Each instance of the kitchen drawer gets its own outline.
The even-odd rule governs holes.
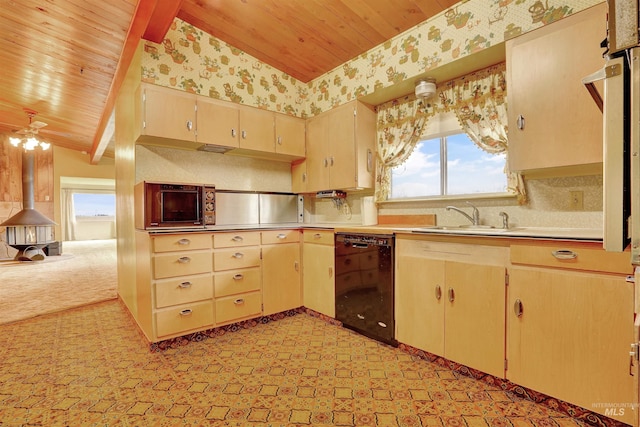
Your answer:
[[[256,246],[260,244],[260,232],[233,232],[229,233],[215,233],[213,240],[213,248],[227,248],[245,246]]]
[[[262,244],[273,244],[286,243],[299,242],[300,238],[300,232],[297,230],[272,230],[268,231],[262,231]]]
[[[610,273],[631,274],[633,270],[630,261],[630,255],[629,251],[620,253],[604,251],[599,245],[572,243],[541,242],[534,244],[511,244],[511,263],[517,264],[531,265],[581,270],[606,272]]]
[[[214,320],[214,302],[212,300],[183,305],[156,312],[156,333],[158,337],[184,333],[209,326],[213,326]]]
[[[195,233],[185,233],[181,234],[173,234],[169,235],[153,236],[153,248],[154,252],[165,252],[189,250],[207,249],[211,249],[212,245],[210,233],[205,234]]]
[[[235,320],[260,315],[262,309],[261,292],[250,292],[250,293],[220,298],[216,299],[215,303],[216,309],[216,323],[226,323]]]
[[[160,280],[155,282],[155,288],[156,308],[159,308],[189,303],[213,298],[213,278],[211,274],[204,274],[206,275],[190,276]]]
[[[214,274],[214,294],[216,298],[252,291],[259,291],[261,288],[261,272],[260,268],[249,268],[251,269],[235,270]]]
[[[153,258],[154,278],[157,279],[180,276],[184,276],[203,273],[208,273],[212,271],[211,250],[204,251],[191,251],[183,253],[177,253],[175,252],[155,255]]]
[[[303,234],[304,242],[321,244],[330,245],[334,245],[334,232],[331,230],[322,230],[306,229]]]
[[[341,255],[335,257],[335,265],[336,271],[340,272],[341,274],[353,271],[356,271],[360,269],[360,258],[359,254],[355,254],[351,255]]]
[[[238,269],[260,266],[260,248],[256,247],[244,247],[240,248],[234,248],[215,250],[213,256],[214,271],[220,271]]]

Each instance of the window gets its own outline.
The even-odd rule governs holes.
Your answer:
[[[418,143],[411,155],[404,164],[392,169],[392,178],[390,199],[394,199],[486,193],[505,193],[507,189],[507,178],[504,170],[506,159],[505,153],[495,154],[487,153],[475,145],[466,135],[458,130],[436,137],[430,137]]]
[[[79,192],[77,193],[73,193],[74,212],[76,217],[80,216],[84,217],[95,216],[115,216],[115,194],[95,193],[89,193]]]

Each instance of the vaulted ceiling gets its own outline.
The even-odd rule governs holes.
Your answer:
[[[25,110],[32,110],[38,113],[33,119],[47,123],[39,132],[43,139],[59,146],[90,153],[92,163],[97,163],[103,154],[113,156],[109,143],[109,121],[117,92],[140,38],[161,42],[175,16],[303,82],[307,82],[315,78],[455,4],[455,0],[141,0],[52,0],[45,2],[34,0],[3,0],[0,10],[0,134],[7,135],[28,125],[29,119]]]

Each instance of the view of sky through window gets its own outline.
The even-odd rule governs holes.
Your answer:
[[[445,194],[451,195],[481,193],[497,193],[506,192],[507,181],[504,171],[506,157],[504,153],[498,154],[491,154],[484,151],[475,145],[465,133],[446,136],[447,163],[447,187]],[[441,138],[435,138],[419,142],[406,162],[392,170],[392,186],[391,199],[436,196],[441,195]]]
[[[115,216],[115,194],[76,193],[74,193],[73,196],[75,216]]]

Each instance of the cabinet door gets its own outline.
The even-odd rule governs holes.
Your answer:
[[[279,114],[275,114],[276,143],[275,148],[275,152],[280,154],[289,155],[301,158],[305,156],[305,123],[303,119]]]
[[[144,135],[184,141],[195,141],[196,111],[196,101],[195,95],[188,93],[153,85],[145,85],[143,90],[144,96],[143,119],[144,124],[142,131]]]
[[[509,117],[509,165],[511,170],[519,171],[602,163],[602,114],[581,82],[582,78],[602,68],[604,64],[600,43],[606,35],[606,2],[584,11],[580,12],[547,26],[511,40],[507,41],[507,69]],[[524,117],[524,128],[519,130],[517,121],[519,116]]]
[[[355,126],[354,106],[351,102],[331,110],[329,114],[329,150],[328,154],[329,162],[329,189],[345,189],[357,187],[356,182],[356,158],[354,126]]]
[[[230,103],[222,104],[221,102],[205,98],[199,97],[197,101],[197,141],[202,143],[237,148],[239,145],[239,115],[237,106]]]
[[[437,355],[444,356],[444,310],[445,306],[444,261],[427,259],[423,257],[402,253],[402,241],[398,241],[397,249],[398,253],[395,275],[395,293],[396,339],[401,342]]]
[[[240,127],[241,131],[240,135],[239,148],[272,153],[275,151],[274,121],[274,113],[256,108],[244,107],[240,107],[239,111],[240,117]]]
[[[328,142],[329,136],[329,127],[328,116],[325,114],[309,119],[307,123],[307,153],[306,162],[307,184],[307,191],[313,192],[330,189],[329,176]]]
[[[446,299],[445,316],[445,356],[449,359],[498,377],[504,377],[505,340],[505,302],[506,292],[505,267],[470,264],[459,262],[446,262],[446,289],[443,295]]]
[[[299,243],[284,243],[286,244],[268,245],[262,247],[263,261],[263,315],[268,315],[284,311],[302,306],[301,269],[300,263],[301,253]]]
[[[619,402],[634,402],[634,377],[630,376],[629,348],[634,339],[633,285],[621,276],[531,268],[511,268],[510,273],[508,308],[508,363],[507,378],[516,383],[551,396],[602,414],[608,408],[594,405],[594,403]],[[612,417],[628,424],[633,424],[633,415],[638,413],[627,408],[622,415]],[[521,307],[521,316],[515,312]]]
[[[299,194],[308,192],[307,179],[307,171],[306,160],[302,161],[291,163],[292,185],[292,192]]]
[[[303,243],[303,305],[308,308],[333,318],[335,318],[335,296],[334,273],[334,247],[327,245]]]

